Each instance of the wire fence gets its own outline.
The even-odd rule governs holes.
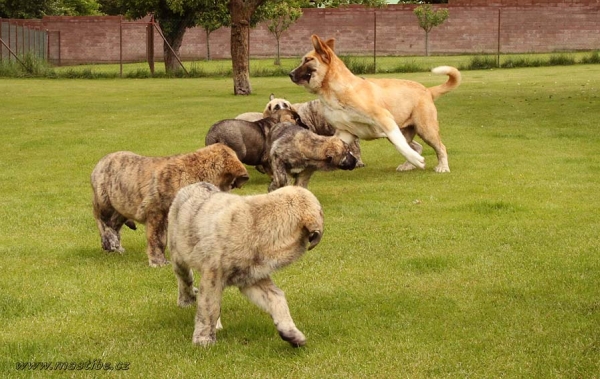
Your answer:
[[[0,61],[5,62],[20,61],[26,56],[31,56],[37,59],[47,60],[48,56],[48,32],[39,26],[33,25],[26,20],[4,20],[0,19]]]

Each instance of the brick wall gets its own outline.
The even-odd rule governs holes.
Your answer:
[[[430,32],[430,50],[431,54],[496,53],[500,40],[500,51],[504,53],[529,52],[546,52],[600,49],[600,0],[450,0],[446,7],[450,12],[449,20]],[[424,31],[419,28],[413,12],[415,5],[392,5],[378,10],[356,6],[334,9],[303,9],[304,15],[281,37],[281,55],[286,56],[301,56],[311,48],[309,37],[313,32],[325,38],[336,38],[336,50],[342,54],[372,55],[375,50],[378,55],[423,55],[425,50]],[[146,57],[146,37],[147,19],[130,23],[119,16],[107,17],[44,17],[39,23],[49,31],[49,55],[52,61],[67,64],[99,62],[118,62],[121,55],[124,61],[144,61]],[[250,52],[252,57],[273,57],[276,52],[275,38],[268,32],[266,25],[262,24],[250,31]],[[202,28],[193,28],[186,32],[180,54],[184,60],[200,60],[206,58],[206,36]],[[230,29],[222,28],[210,34],[211,57],[216,58],[230,58]],[[154,41],[155,58],[161,60],[163,53],[163,42],[155,30]]]
[[[567,7],[575,5],[575,6],[586,5],[595,5],[600,4],[600,0],[449,0],[448,3],[451,6],[529,6],[533,5],[554,6],[563,6]]]
[[[430,34],[430,50],[431,54],[494,53],[498,50],[498,34],[500,34],[500,49],[502,53],[567,51],[600,49],[600,0],[547,0],[541,5],[533,4],[536,0],[450,0],[446,6],[451,14],[445,23],[433,29]],[[303,9],[304,15],[281,37],[281,54],[285,56],[301,56],[311,47],[309,38],[313,32],[325,38],[335,37],[337,51],[342,54],[355,54],[372,55],[375,47],[378,55],[423,55],[425,50],[424,30],[420,29],[413,11],[415,5],[390,5],[384,10],[376,10],[355,6],[338,9]],[[263,24],[251,31],[250,44],[251,55],[255,57],[275,55],[275,40]],[[184,58],[205,57],[204,50],[198,51],[197,45],[205,49],[206,41],[202,31],[190,30],[186,35],[181,53]],[[229,58],[229,29],[223,28],[213,33],[210,38],[213,57]]]

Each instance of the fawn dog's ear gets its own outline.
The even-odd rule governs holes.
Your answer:
[[[315,52],[317,53],[323,62],[327,64],[331,63],[332,57],[334,53],[334,39],[330,39],[325,42],[316,35],[312,35],[311,38]]]

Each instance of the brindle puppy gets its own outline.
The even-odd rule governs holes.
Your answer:
[[[270,191],[292,184],[306,188],[313,173],[318,170],[327,171],[338,169],[351,170],[355,168],[357,161],[348,144],[336,136],[321,136],[299,126],[289,123],[278,123],[271,131],[271,144],[269,159],[273,175],[269,190]]]
[[[147,245],[146,250],[150,266],[155,267],[167,264],[164,252],[166,244],[167,216],[170,205],[177,192],[181,187],[201,181],[211,182],[226,192],[233,188],[240,188],[249,178],[246,168],[238,159],[234,151],[221,143],[198,150],[194,153],[165,157],[147,157],[124,151],[109,154],[100,160],[92,172],[91,181],[94,195],[93,204],[93,211],[99,230],[103,249],[109,251],[124,252],[121,242],[120,230],[124,224],[132,228],[136,227],[133,220],[146,225]]]
[[[319,135],[326,136],[331,136],[335,134],[335,129],[332,125],[328,123],[323,114],[323,107],[319,98],[308,102],[292,104],[292,109],[298,113],[303,123],[308,126],[309,130]],[[350,148],[357,160],[356,167],[364,167],[365,165],[362,160],[359,138],[353,141],[354,142],[349,143]]]

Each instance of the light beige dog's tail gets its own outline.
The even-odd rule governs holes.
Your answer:
[[[448,75],[449,77],[448,81],[444,84],[428,88],[434,100],[444,94],[449,92],[453,90],[459,86],[461,82],[461,75],[459,71],[455,68],[450,66],[440,66],[432,69],[432,73],[440,75]]]

